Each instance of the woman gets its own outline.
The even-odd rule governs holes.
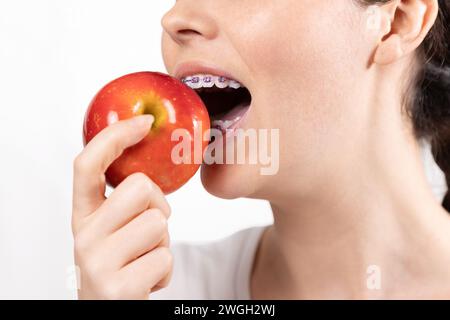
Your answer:
[[[75,161],[73,222],[76,260],[81,270],[80,298],[147,298],[151,291],[150,298],[283,299],[450,298],[450,197],[447,193],[442,206],[432,193],[421,162],[419,142],[424,138],[430,140],[436,161],[450,181],[450,0],[344,0],[210,1],[179,0],[163,19],[163,54],[168,72],[186,82],[198,75],[225,76],[247,87],[252,103],[236,126],[245,129],[280,129],[280,161],[278,174],[261,176],[258,165],[203,165],[202,182],[209,193],[228,199],[243,197],[269,200],[273,209],[274,224],[268,227],[245,230],[223,241],[198,247],[183,245],[168,249],[167,219],[170,214],[169,206],[158,188],[145,176],[137,173],[125,180],[107,200],[104,196],[104,170],[124,149],[138,142],[151,127],[152,118],[147,116],[120,122],[106,129],[87,146]]]

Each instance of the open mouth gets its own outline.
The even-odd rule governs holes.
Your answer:
[[[240,83],[235,80],[220,76],[201,74],[203,75],[195,75],[182,78],[181,81],[188,86],[196,91],[203,101],[209,113],[212,128],[218,129],[224,132],[231,130],[237,127],[239,123],[247,113],[250,107],[252,98],[249,90]]]

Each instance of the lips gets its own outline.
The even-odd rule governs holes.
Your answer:
[[[250,91],[241,82],[225,71],[210,67],[196,64],[184,64],[174,70],[175,77],[197,92],[206,106],[211,120],[212,128],[218,129],[227,134],[239,127],[240,124],[249,111],[252,99]]]

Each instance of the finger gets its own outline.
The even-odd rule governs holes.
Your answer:
[[[168,274],[157,284],[152,288],[151,292],[155,292],[163,288],[167,287],[167,286],[169,283],[172,276],[173,270],[173,268],[171,268]],[[163,239],[158,246],[159,247],[163,247],[170,248],[170,236],[168,232],[166,232],[163,238]]]
[[[123,268],[120,272],[123,278],[128,280],[128,285],[134,290],[141,293],[142,295],[149,294],[155,286],[156,286],[170,274],[173,266],[173,258],[168,248],[163,247],[159,247],[146,254]]]
[[[129,223],[108,237],[106,241],[110,252],[114,252],[115,260],[110,262],[119,269],[155,248],[163,241],[167,233],[167,219],[163,213],[157,209],[150,209],[145,211],[134,219]]]
[[[106,128],[102,131],[90,141],[74,162],[73,203],[75,219],[91,214],[104,201],[105,181],[104,173],[109,166],[126,148],[136,144],[145,137],[152,125],[154,117],[150,115],[145,115],[118,122]]]
[[[173,272],[173,268],[170,268],[169,272],[166,274],[167,275],[151,289],[151,292],[155,292],[167,287],[172,277]],[[168,232],[166,232],[163,238],[157,247],[162,247],[169,248],[170,246],[170,236]]]
[[[106,236],[120,229],[144,211],[150,208],[156,208],[163,212],[167,219],[170,215],[170,207],[164,195],[159,187],[148,178],[145,174],[139,173],[135,173],[126,178],[113,192],[104,202],[93,216],[91,222],[98,231],[100,236]]]
[[[170,236],[168,230],[167,231],[164,235],[162,239],[158,245],[158,247],[163,247],[170,248]]]
[[[151,289],[151,292],[155,292],[160,290],[168,286],[172,277],[173,273],[173,268],[170,268],[169,272],[168,272],[164,278]]]

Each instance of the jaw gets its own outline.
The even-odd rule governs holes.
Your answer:
[[[259,171],[258,166],[250,165],[237,165],[217,164],[209,165],[203,164],[201,168],[201,180],[204,187],[207,192],[216,197],[229,200],[241,198],[256,198],[256,192],[260,183],[259,178]]]

